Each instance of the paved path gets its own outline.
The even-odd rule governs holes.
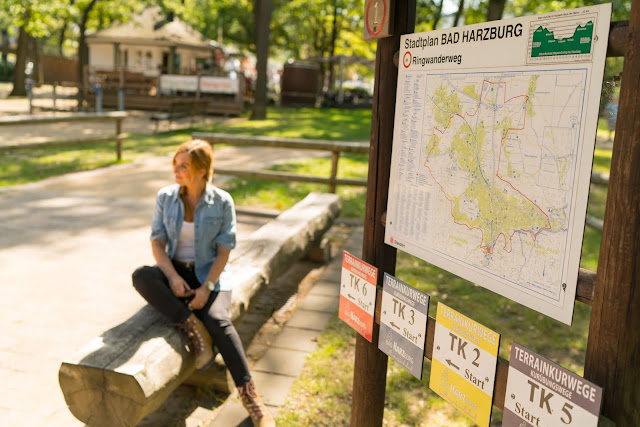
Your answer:
[[[0,288],[3,296],[0,303],[0,425],[41,426],[68,426],[83,425],[68,411],[59,387],[57,375],[61,361],[104,331],[125,320],[145,304],[131,286],[130,274],[139,265],[153,263],[148,242],[150,218],[157,188],[172,182],[169,158],[152,158],[140,162],[49,179],[39,183],[0,189]],[[298,352],[296,368],[304,361],[303,353],[313,346],[307,341],[304,349],[290,348],[291,335],[286,333],[255,363],[256,377],[267,402],[276,410],[297,373],[278,371],[277,362],[282,352]],[[216,151],[216,165],[220,167],[258,167],[287,158],[308,156],[313,153],[303,150],[280,151],[267,149],[227,147]],[[217,410],[196,407],[184,419],[184,425],[199,425],[211,419],[245,421],[246,413],[233,413],[235,400]],[[238,239],[260,227],[268,218],[238,215]],[[296,336],[319,334],[319,330],[299,324],[295,315],[285,328]],[[329,303],[319,309],[313,301],[324,297],[310,294],[312,307],[300,306],[301,312],[307,310],[326,319],[331,309]],[[233,425],[226,421],[218,421],[215,425]],[[0,140],[7,136],[3,128]],[[269,387],[279,384],[276,391]]]
[[[153,263],[148,243],[149,223],[156,189],[167,183],[167,159],[163,158],[90,172],[79,173],[35,184],[15,187],[0,192],[0,287],[3,297],[0,303],[0,330],[4,331],[0,339],[0,425],[55,426],[81,425],[67,409],[58,384],[57,375],[61,361],[104,331],[127,319],[145,304],[130,285],[130,274],[139,265]],[[291,337],[318,335],[322,322],[299,319],[297,312],[285,329],[293,334],[284,334],[255,366],[256,377],[267,402],[275,408],[282,404],[284,396],[313,343],[298,341],[304,348],[288,348]],[[312,294],[309,302],[300,306],[316,318],[328,319],[331,308],[326,296]],[[268,218],[239,215],[239,240],[261,226]],[[284,355],[297,354],[294,364],[285,363],[286,372],[278,371],[278,360]],[[220,416],[228,416],[229,409],[225,406]],[[319,286],[317,292],[326,292],[326,286]]]
[[[139,197],[146,189],[159,188],[164,172],[158,173],[158,162],[147,162],[139,165],[78,174],[36,185],[20,187],[0,193],[0,287],[3,297],[0,303],[0,328],[3,332],[0,342],[0,420],[2,425],[29,425],[70,426],[79,424],[67,410],[57,382],[57,373],[61,361],[105,330],[125,320],[142,307],[144,303],[131,286],[130,273],[139,265],[154,263],[150,254],[148,237],[154,190],[150,190],[150,197]],[[268,218],[245,217],[239,218],[239,239],[257,228]],[[137,180],[141,175],[147,176],[147,180]]]
[[[342,262],[342,258],[338,253],[319,278],[312,284],[309,292],[296,304],[294,313],[286,322],[279,333],[251,369],[258,390],[271,413],[276,416],[279,409],[284,403],[292,385],[304,367],[307,357],[317,348],[317,340],[329,321],[338,311]],[[207,424],[211,427],[224,426],[251,426],[250,420],[236,392],[227,399],[222,406],[212,413],[213,420]],[[363,232],[363,228],[358,226],[342,248],[357,256],[361,255]]]

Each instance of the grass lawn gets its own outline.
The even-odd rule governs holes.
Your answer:
[[[267,121],[254,121],[234,119],[210,125],[154,134],[132,134],[123,143],[123,159],[120,163],[126,163],[150,156],[165,156],[173,152],[178,145],[188,139],[193,131],[239,134],[337,140],[346,141],[369,140],[371,111],[362,110],[269,108]],[[115,158],[115,142],[88,146],[73,146],[61,148],[40,148],[16,150],[0,153],[0,186],[8,186],[38,181],[43,179],[68,173],[110,166],[118,163]]]

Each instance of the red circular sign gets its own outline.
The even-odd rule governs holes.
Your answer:
[[[403,57],[403,65],[406,69],[407,68],[411,65],[412,57],[410,51],[406,51]]]
[[[386,0],[371,0],[368,5],[367,8],[365,19],[368,32],[373,36],[375,36],[379,34],[384,26],[385,21],[387,16],[387,5]],[[378,16],[377,7],[380,2],[383,6],[382,18],[379,23],[376,20]],[[373,11],[375,14],[372,18],[371,13],[371,6],[375,3],[376,5]],[[371,23],[373,23],[373,28],[372,30]]]

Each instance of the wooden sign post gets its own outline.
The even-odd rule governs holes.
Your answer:
[[[595,292],[591,315],[584,377],[604,388],[603,414],[620,425],[640,425],[640,394],[637,387],[640,382],[640,267],[640,8],[640,0],[633,0],[628,29],[626,33],[626,46],[616,127],[603,231],[599,257]]]
[[[640,0],[632,0],[629,22],[612,22],[607,55],[625,57],[603,233],[597,273],[580,269],[576,299],[593,307],[591,316],[584,377],[603,388],[602,414],[619,426],[640,425],[640,394],[637,387],[640,382],[640,241],[640,54]],[[394,62],[401,35],[413,32],[416,12],[416,0],[397,2],[393,21],[394,35],[377,41],[376,70],[369,161],[369,168],[362,259],[378,269],[379,304],[384,273],[395,274],[396,249],[384,244],[387,200],[388,196],[398,69]],[[380,312],[376,312],[371,343],[358,334],[356,341],[351,426],[382,426],[388,357],[377,348]],[[493,406],[504,409],[508,362],[499,357]],[[435,320],[429,317],[424,357],[432,359],[435,327]]]
[[[394,35],[377,41],[377,46],[370,146],[366,210],[365,215],[362,260],[379,268],[378,287],[382,288],[382,280],[384,273],[395,274],[396,249],[384,244],[385,227],[380,220],[386,209],[390,170],[398,70],[393,64],[393,58],[398,48],[401,34],[414,32],[416,12],[416,0],[397,2],[393,21]],[[351,422],[351,426],[381,426],[383,417],[388,356],[377,348],[379,324],[374,324],[372,343],[358,334],[356,341]]]

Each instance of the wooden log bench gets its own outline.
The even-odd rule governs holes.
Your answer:
[[[229,383],[228,373],[215,364],[205,371],[195,371],[194,356],[185,349],[186,341],[175,327],[169,325],[167,320],[147,305],[123,323],[107,331],[93,340],[75,355],[62,363],[59,372],[59,383],[69,409],[75,417],[90,426],[132,426],[159,407],[166,398],[183,382],[214,388]],[[230,312],[232,320],[237,321],[271,281],[286,271],[292,263],[299,259],[314,242],[319,242],[340,212],[340,198],[333,194],[311,193],[306,198],[253,233],[249,238],[239,242],[231,257],[230,266],[235,281]]]
[[[169,101],[167,112],[155,113],[151,116],[151,120],[155,121],[155,132],[158,131],[159,122],[164,120],[168,121],[169,126],[169,130],[171,130],[172,121],[179,118],[190,117],[190,123],[193,124],[193,118],[198,115],[203,116],[207,113],[207,109],[209,104],[209,101],[202,99],[191,99],[189,100],[173,100]]]

